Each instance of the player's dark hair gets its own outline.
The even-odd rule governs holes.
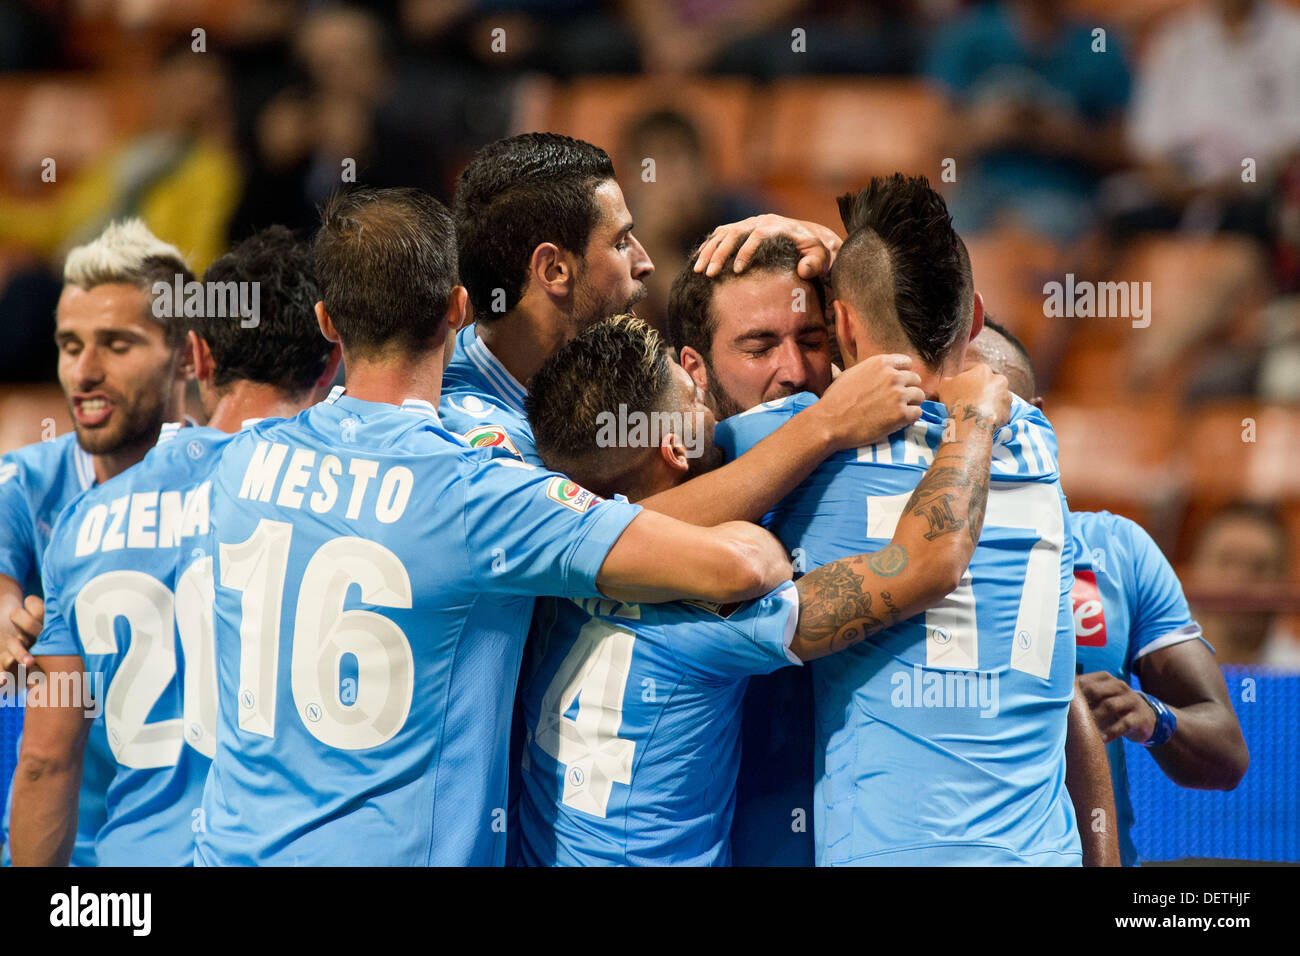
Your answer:
[[[448,299],[458,282],[455,232],[450,214],[438,200],[415,188],[359,188],[335,193],[321,209],[322,225],[313,242],[314,263],[324,305],[349,354],[369,356],[391,352],[423,353],[443,343]]]
[[[532,380],[525,406],[538,452],[548,468],[566,474],[590,490],[607,497],[617,493],[634,494],[637,466],[647,450],[600,445],[603,412],[618,416],[620,409],[648,414],[667,409],[674,387],[671,364],[657,332],[643,321],[630,315],[619,315],[594,324],[550,358]]]
[[[1036,375],[1031,357],[1027,349],[1019,339],[991,316],[986,313],[983,319],[983,328],[1001,337],[1012,350],[1020,357],[1021,365],[1019,372],[1026,380],[1022,387],[1027,389],[1031,394],[1021,396],[1027,401],[1037,396],[1037,386]],[[1006,375],[1007,371],[1002,369],[994,368],[995,372]]]
[[[554,133],[528,133],[499,140],[480,149],[459,176],[453,206],[463,281],[478,321],[491,321],[514,309],[522,296],[533,251],[542,243],[551,242],[573,254],[584,255],[592,230],[600,220],[600,209],[594,194],[599,184],[615,178],[613,164],[605,151],[589,143]]]
[[[715,277],[693,272],[693,264],[703,243],[698,244],[687,257],[687,263],[675,278],[670,291],[667,313],[668,336],[673,347],[679,351],[689,345],[708,361],[719,322],[712,309],[713,295],[720,284],[744,279],[748,276],[776,273],[797,276],[797,267],[801,257],[795,242],[784,235],[762,240],[743,273],[736,274],[734,270],[734,250]],[[825,306],[824,290],[820,281],[812,281],[816,299],[816,315],[823,315]],[[735,247],[738,251],[747,239],[747,235],[740,238]]]
[[[207,342],[215,364],[214,385],[220,388],[240,379],[271,385],[294,396],[310,389],[324,372],[333,346],[320,332],[313,307],[321,295],[313,273],[311,248],[282,226],[273,226],[249,236],[209,266],[204,277],[205,293],[219,283],[218,294],[204,298],[229,303],[238,283],[256,283],[257,323],[244,328],[245,318],[229,307],[220,309],[226,316],[205,313],[191,320],[191,327]],[[247,302],[247,293],[240,301]]]
[[[969,257],[964,244],[955,231],[943,197],[931,188],[926,177],[907,177],[897,173],[887,177],[874,177],[858,194],[846,193],[837,200],[848,237],[837,255],[831,275],[835,296],[855,306],[867,322],[882,322],[880,304],[891,301],[898,325],[918,357],[932,368],[940,366],[969,333],[973,306],[973,287]]]

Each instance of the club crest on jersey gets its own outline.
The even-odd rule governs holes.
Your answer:
[[[509,437],[505,429],[496,425],[484,425],[472,429],[465,433],[464,438],[471,447],[481,448],[486,447],[501,447],[515,455],[522,458],[517,448]]]
[[[603,499],[572,481],[564,478],[557,477],[550,480],[547,489],[547,496],[562,505],[578,513],[584,512]]]
[[[1106,645],[1106,626],[1103,606],[1094,571],[1078,570],[1075,574],[1071,593],[1073,608],[1074,626],[1077,646],[1095,646],[1100,647]]]

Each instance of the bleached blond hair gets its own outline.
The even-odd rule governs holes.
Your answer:
[[[152,309],[154,283],[162,281],[171,287],[178,275],[183,283],[195,279],[178,247],[156,237],[140,218],[128,218],[110,223],[94,240],[72,249],[66,257],[63,275],[64,283],[87,291],[104,284],[129,284],[146,291],[149,303],[148,318],[164,328],[168,343],[175,346],[183,339],[186,328],[184,316],[158,317]]]

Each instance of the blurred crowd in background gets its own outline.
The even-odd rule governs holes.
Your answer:
[[[641,241],[657,266],[640,313],[662,327],[668,288],[695,243],[715,225],[767,210],[839,226],[834,196],[881,172],[924,173],[943,191],[970,250],[986,308],[1029,346],[1060,442],[1065,488],[1075,509],[1109,508],[1141,521],[1176,562],[1221,662],[1300,666],[1295,589],[1300,577],[1300,2],[1270,0],[379,0],[363,6],[283,0],[0,0],[0,451],[39,438],[54,379],[53,319],[63,254],[117,217],[137,215],[202,269],[236,240],[274,222],[310,236],[319,203],[343,182],[418,186],[449,202],[458,171],[479,145],[524,129],[551,129],[593,141],[611,152]],[[1044,285],[1075,281],[1151,283],[1142,313],[1103,317],[1048,315]]]

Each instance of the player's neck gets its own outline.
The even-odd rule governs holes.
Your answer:
[[[304,407],[311,392],[307,389],[299,399],[289,396],[275,386],[244,380],[240,380],[222,389],[219,399],[208,420],[208,426],[227,433],[234,433],[242,427],[243,422],[249,419],[292,417]]]
[[[101,484],[140,462],[157,441],[158,432],[154,432],[149,439],[122,447],[110,453],[92,455],[92,462],[96,483]]]
[[[487,347],[513,377],[526,388],[531,379],[548,359],[562,348],[569,341],[563,330],[564,323],[554,314],[540,315],[522,303],[514,311],[500,319],[477,323],[477,333]]]
[[[400,406],[407,399],[425,400],[435,407],[439,404],[444,368],[443,349],[439,348],[418,357],[385,357],[379,360],[344,357],[346,395],[360,400]]]

